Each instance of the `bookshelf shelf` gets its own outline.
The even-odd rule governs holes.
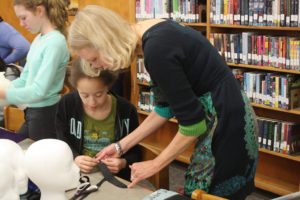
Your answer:
[[[150,86],[149,83],[143,82],[137,82],[137,84],[141,86],[145,86],[149,87]]]
[[[292,70],[281,69],[272,67],[262,66],[251,65],[241,64],[232,63],[228,63],[226,64],[232,67],[243,68],[250,69],[254,69],[258,70],[267,71],[279,72],[283,73],[296,74],[300,75],[300,71]]]
[[[150,148],[150,149],[154,149],[157,153],[158,154],[163,151],[166,146],[164,145],[157,145],[157,143],[155,142],[148,141],[146,142],[141,142],[140,145]],[[188,151],[183,152],[183,153],[176,158],[176,160],[187,164],[190,164],[190,156],[191,156],[193,152],[188,150]]]
[[[299,167],[299,156],[295,156],[295,157],[274,152],[269,151],[264,149],[260,149],[259,159],[258,162],[257,169],[255,177],[255,183],[256,187],[275,193],[280,195],[284,195],[298,191],[299,191],[300,187],[299,182],[300,178]]]
[[[286,159],[295,161],[300,163],[300,155],[297,155],[293,156],[285,154],[272,151],[266,149],[260,148],[259,150],[260,152],[264,152],[264,153],[272,155],[281,157]]]
[[[267,176],[260,173],[256,173],[255,178],[255,186],[262,189],[281,195],[285,195],[299,191],[299,189],[297,185],[296,184],[292,184],[287,181],[284,181],[280,179],[272,178],[271,176]]]
[[[254,107],[256,107],[266,109],[276,111],[283,113],[291,114],[296,115],[300,115],[300,110],[288,110],[277,108],[272,107],[263,105],[262,104],[252,103],[250,104]]]
[[[182,23],[182,24],[193,27],[206,27],[209,25],[206,23]]]
[[[139,110],[137,110],[138,114],[144,115],[148,116],[150,113],[145,111]],[[172,118],[170,118],[169,121],[174,123],[178,123],[178,121],[176,119]]]

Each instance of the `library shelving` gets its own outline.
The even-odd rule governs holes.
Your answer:
[[[284,195],[295,192],[300,191],[300,156],[289,155],[272,151],[261,148],[259,150],[259,157],[255,180],[256,187],[279,195]],[[221,3],[225,0],[206,0],[204,2],[206,10],[206,18],[205,22],[191,23],[182,22],[183,24],[191,27],[202,33],[210,40],[210,33],[218,33],[241,34],[244,32],[250,32],[263,35],[294,37],[300,38],[300,27],[280,27],[279,22],[274,26],[254,26],[226,24],[216,24],[212,22],[210,15],[212,7],[216,1]],[[159,130],[142,141],[142,144],[151,146],[158,154],[166,147],[175,135],[178,129],[178,125],[176,119],[171,119]],[[300,110],[287,110],[279,108],[270,107],[265,105],[255,103],[251,103],[257,116],[292,122],[300,123]],[[273,72],[275,73],[300,75],[300,71],[294,70],[277,68],[266,66],[253,65],[228,62],[229,67],[234,68],[260,71],[265,72]],[[131,95],[131,101],[136,107],[139,99],[139,92],[141,88],[149,87],[148,83],[141,82],[137,80],[137,61],[136,59],[131,68],[131,82],[132,86]],[[189,158],[193,151],[194,143],[183,153],[176,159],[189,165],[190,161]],[[150,114],[144,111],[139,110],[138,112],[140,123]],[[249,1],[238,0],[240,2],[247,2]],[[235,2],[236,0],[230,0],[229,2]],[[274,0],[278,3],[281,0]],[[144,0],[140,0],[139,3],[140,3]],[[201,2],[197,0],[194,2]]]

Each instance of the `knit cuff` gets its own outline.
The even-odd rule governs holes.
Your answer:
[[[171,107],[159,107],[155,106],[154,111],[160,115],[160,116],[168,119],[172,117],[173,117],[173,113],[171,109],[169,108]]]
[[[179,125],[179,132],[183,134],[183,135],[190,136],[198,136],[202,134],[207,130],[206,121],[205,119],[197,123],[192,125],[186,126]]]

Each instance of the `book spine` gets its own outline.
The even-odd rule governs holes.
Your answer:
[[[267,121],[265,120],[263,124],[264,126],[263,136],[262,141],[262,148],[267,149],[267,145],[268,135],[269,121]]]
[[[290,27],[291,23],[291,1],[293,0],[286,0],[286,27]]]
[[[253,12],[254,6],[254,0],[249,0],[249,26],[253,26],[253,14],[254,10]]]

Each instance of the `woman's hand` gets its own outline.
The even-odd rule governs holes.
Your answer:
[[[85,173],[89,173],[98,163],[98,161],[94,158],[92,158],[88,156],[82,155],[78,156],[77,156],[74,161],[75,161],[76,165],[80,168],[81,171]]]
[[[159,171],[159,167],[156,164],[154,160],[148,160],[150,161],[139,162],[135,163],[128,167],[132,168],[131,169],[131,179],[132,183],[127,187],[130,188],[134,186],[134,185],[140,181],[145,179],[153,175]]]
[[[113,143],[111,144],[103,149],[103,150],[97,153],[95,157],[97,161],[98,161],[108,158],[119,158],[118,152],[117,152],[115,147],[115,143]]]
[[[107,159],[102,159],[101,162],[103,162],[107,167],[111,173],[115,174],[119,173],[120,170],[126,167],[127,161],[125,159],[121,158],[105,158]]]

